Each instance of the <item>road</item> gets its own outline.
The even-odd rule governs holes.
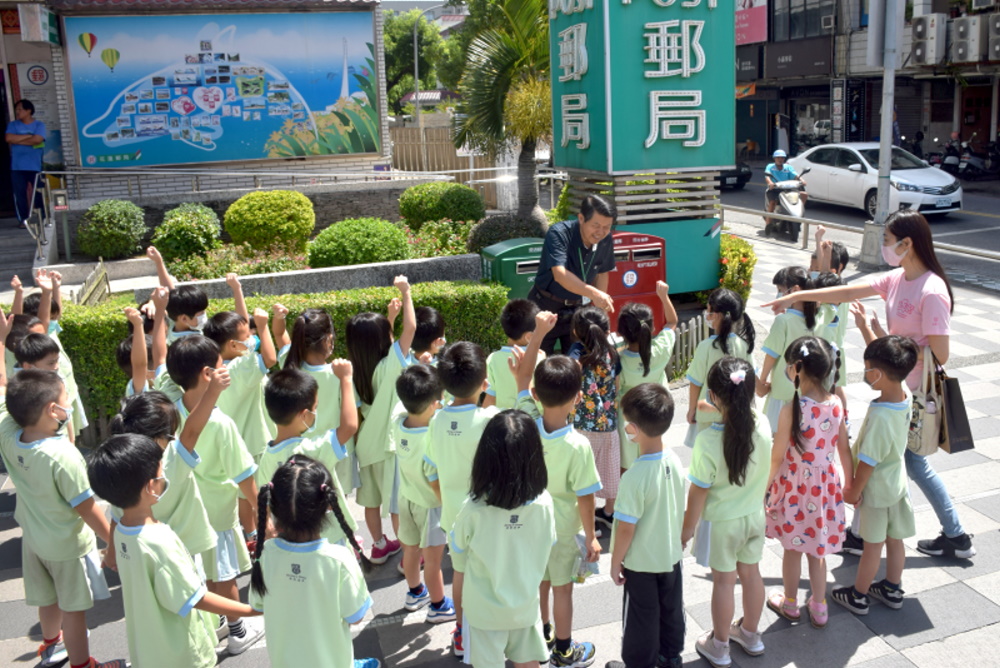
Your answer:
[[[972,187],[980,192],[964,192],[963,211],[929,218],[932,226],[935,241],[985,250],[1000,252],[1000,187],[994,185],[997,195],[982,191],[984,184],[976,184]],[[1000,281],[1000,262],[994,262],[951,253],[941,253],[941,259],[947,271],[956,275],[957,280],[971,284]],[[867,215],[861,210],[810,201],[807,205],[805,217],[812,219],[837,223],[862,229]],[[757,209],[763,209],[764,187],[762,169],[754,167],[754,177],[743,190],[724,190],[722,194],[722,204]],[[860,248],[861,236],[845,233],[844,241],[849,247]]]

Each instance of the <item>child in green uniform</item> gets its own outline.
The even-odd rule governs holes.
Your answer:
[[[131,334],[122,340],[116,350],[116,360],[120,368],[129,379],[123,396],[130,397],[152,388],[158,377],[166,374],[165,357],[166,359],[165,314],[158,308],[155,313],[152,335],[144,333],[145,320],[143,314],[136,308],[126,307],[124,313],[132,330]],[[157,288],[154,292],[154,302],[166,303],[166,288]]]
[[[443,387],[455,398],[434,415],[430,422],[425,457],[438,474],[437,489],[442,504],[441,527],[446,533],[452,530],[458,512],[469,493],[469,481],[475,455],[486,424],[498,412],[496,407],[478,407],[477,403],[486,386],[486,357],[477,343],[457,342],[445,348],[439,358],[437,368]],[[462,641],[462,596],[465,567],[465,555],[452,550],[453,582],[453,595],[458,623],[453,633],[453,650],[456,656],[465,656]]]
[[[515,381],[508,370],[508,362],[514,353],[515,347],[525,348],[533,337],[536,316],[540,309],[535,302],[525,299],[511,299],[503,308],[500,318],[500,324],[508,339],[507,345],[489,355],[487,359],[487,374],[488,386],[483,406],[497,406],[500,410],[514,408],[517,403],[517,390]],[[545,359],[545,353],[539,350],[538,363]]]
[[[249,616],[257,614],[248,605],[208,592],[189,551],[172,528],[156,519],[156,509],[163,499],[184,493],[173,488],[161,462],[165,451],[148,436],[136,434],[114,435],[94,453],[88,468],[90,481],[96,493],[122,510],[113,538],[118,554],[117,570],[121,581],[129,651],[132,663],[136,668],[163,665],[168,656],[170,664],[194,668],[206,668],[216,665],[214,615]]]
[[[548,480],[546,488],[552,498],[556,520],[557,541],[551,552],[540,590],[543,631],[550,654],[550,666],[588,666],[595,660],[595,649],[593,643],[572,641],[573,583],[577,575],[577,559],[583,556],[590,562],[597,562],[601,549],[595,533],[595,493],[602,488],[589,441],[575,429],[569,419],[581,397],[582,371],[575,361],[563,355],[553,356],[536,365],[536,354],[546,333],[554,328],[557,318],[554,313],[542,312],[537,315],[536,333],[520,361],[516,355],[510,363],[518,390],[518,408],[535,418],[542,440]],[[551,589],[556,627],[553,634],[549,604]],[[581,529],[585,555],[578,543]],[[528,391],[533,374],[535,387]],[[540,414],[537,407],[539,402],[543,408]]]
[[[696,440],[688,477],[691,483],[682,536],[684,546],[689,542],[702,515],[711,523],[709,560],[713,579],[712,615],[713,628],[697,640],[696,650],[716,668],[732,665],[728,647],[731,639],[752,656],[763,654],[764,647],[758,625],[764,606],[764,587],[757,564],[763,557],[765,527],[764,498],[770,467],[771,433],[765,418],[754,409],[754,370],[747,361],[725,356],[711,367],[707,379],[711,402],[719,409],[721,420],[699,434]],[[733,623],[736,576],[741,581],[744,616]]]
[[[425,359],[433,365],[441,348],[446,344],[445,331],[445,322],[439,311],[433,307],[423,306],[415,309],[414,313],[416,321],[416,327],[410,349],[413,357],[417,359]]]
[[[653,312],[649,306],[638,302],[629,302],[622,307],[618,321],[618,334],[624,339],[625,347],[619,350],[621,367],[620,385],[618,390],[619,396],[623,396],[632,388],[644,382],[652,382],[667,386],[666,368],[672,354],[676,337],[674,329],[679,321],[669,296],[669,285],[663,281],[657,281],[656,292],[663,305],[665,320],[664,328],[657,334],[653,335]],[[638,446],[624,435],[624,422],[619,404],[619,418],[618,422],[620,453],[620,466],[623,472],[628,469],[638,455]]]
[[[346,328],[346,345],[354,370],[354,381],[356,393],[361,402],[362,423],[357,436],[356,453],[360,470],[360,485],[356,497],[358,504],[365,508],[365,521],[373,541],[370,558],[374,564],[382,564],[401,550],[400,541],[385,538],[382,526],[382,516],[389,513],[394,531],[398,531],[397,499],[393,499],[396,476],[396,462],[390,451],[388,431],[393,409],[397,402],[395,382],[402,370],[412,363],[409,351],[417,328],[410,285],[405,276],[400,275],[394,278],[394,286],[400,291],[400,297],[389,303],[389,316],[368,312],[357,314],[348,321]],[[392,342],[392,322],[401,310],[403,314],[403,329],[399,340]]]
[[[764,410],[769,423],[772,435],[776,432],[781,409],[792,397],[794,389],[785,372],[784,353],[789,344],[800,337],[813,335],[817,323],[815,302],[796,302],[783,313],[776,316],[761,349],[766,355],[756,384],[757,396],[766,397]],[[777,288],[779,298],[810,287],[806,270],[801,267],[790,266],[782,269],[774,276],[773,283]]]
[[[253,608],[264,613],[268,655],[273,666],[334,666],[338,668],[380,668],[377,659],[354,660],[350,626],[362,621],[372,604],[358,560],[349,548],[330,542],[323,537],[331,513],[350,540],[354,540],[337,497],[334,478],[322,463],[297,453],[278,468],[269,484],[262,486],[258,502],[260,525],[265,525],[270,511],[278,537],[259,543],[251,577],[250,602]],[[370,567],[370,562],[363,560],[364,567]]]
[[[256,502],[257,488],[253,475],[257,468],[233,420],[218,410],[213,410],[199,440],[199,455],[202,461],[195,469],[195,476],[212,528],[216,533],[216,546],[203,559],[209,590],[234,601],[240,600],[235,578],[250,568],[250,560],[246,544],[240,535],[238,516],[238,490],[247,499]],[[224,368],[217,344],[199,334],[193,334],[174,341],[167,353],[168,373],[175,384],[185,392],[176,404],[183,424],[208,390],[217,368]],[[261,637],[263,629],[259,622],[228,618],[229,629],[228,650],[232,655],[242,653]]]
[[[437,471],[425,459],[430,420],[439,408],[443,389],[436,369],[427,364],[417,364],[404,370],[396,382],[396,390],[406,414],[396,414],[391,425],[390,435],[400,468],[399,537],[403,547],[402,569],[409,589],[403,607],[412,612],[430,604],[426,619],[430,624],[455,620],[454,602],[445,595],[441,565],[447,538],[440,525],[441,503],[432,484],[437,481]],[[424,575],[426,586],[420,580],[421,554],[425,558]]]
[[[453,550],[466,558],[465,616],[469,627],[465,629],[467,652],[466,662],[478,668],[500,668],[508,658],[516,667],[535,668],[547,662],[548,654],[540,623],[539,589],[552,548],[557,539],[552,498],[545,489],[547,478],[543,448],[536,423],[524,412],[508,410],[494,416],[485,427],[473,461],[469,496],[456,517],[450,540]]]
[[[341,383],[339,394],[341,399],[339,427],[321,433],[317,429],[318,383],[306,372],[289,368],[275,373],[268,380],[265,387],[265,402],[269,415],[277,426],[277,436],[267,446],[261,458],[256,474],[257,488],[263,488],[270,482],[275,472],[293,455],[302,454],[315,458],[332,471],[337,463],[347,458],[347,451],[343,444],[350,440],[357,431],[358,417],[353,395],[352,367],[349,361],[338,359],[331,364],[333,374]],[[329,522],[324,530],[323,537],[333,543],[348,545],[349,536],[341,527],[341,522]],[[335,480],[334,492],[351,534],[358,528],[348,511],[344,494],[339,485],[339,480]]]
[[[97,504],[87,478],[84,457],[62,433],[71,416],[67,390],[56,372],[28,369],[20,372],[7,383],[0,377],[0,395],[6,389],[5,403],[0,406],[0,450],[5,468],[17,489],[17,501],[14,518],[22,530],[21,554],[26,604],[37,608],[43,642],[37,653],[43,666],[60,665],[68,659],[71,666],[114,666],[124,668],[125,662],[98,664],[90,657],[85,611],[93,607],[95,599],[110,598],[96,547],[95,532],[106,543],[110,544],[109,525]],[[11,323],[0,311],[0,345],[7,335]]]
[[[903,540],[915,534],[914,514],[909,497],[904,459],[911,416],[912,399],[903,383],[918,361],[919,349],[911,338],[892,335],[871,341],[864,353],[864,381],[881,396],[872,401],[852,450],[855,458],[854,482],[843,491],[845,502],[856,505],[860,518],[860,535],[864,542],[864,548],[853,587],[844,587],[832,591],[832,599],[857,615],[868,614],[870,595],[894,610],[902,607],[903,591],[900,587],[905,560]],[[886,549],[886,574],[883,580],[873,583],[880,565],[883,543]]]
[[[680,534],[684,511],[684,484],[681,464],[677,457],[662,441],[673,417],[674,405],[668,390],[659,383],[643,383],[629,390],[622,401],[626,437],[638,444],[640,454],[634,464],[622,477],[615,515],[611,572],[613,582],[625,586],[622,650],[623,663],[608,663],[614,668],[641,666],[662,666],[673,668],[681,666],[685,627],[681,568],[682,550]]]

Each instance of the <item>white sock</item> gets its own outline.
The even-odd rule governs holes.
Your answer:
[[[373,543],[373,547],[379,548],[380,549],[385,547],[386,545],[386,539],[384,535],[383,536],[380,540]]]

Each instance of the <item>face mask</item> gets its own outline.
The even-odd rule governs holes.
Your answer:
[[[316,412],[312,410],[307,411],[312,414],[314,418],[312,425],[307,425],[303,418],[302,422],[305,429],[302,433],[307,434],[313,433],[316,429],[317,420],[316,419]]]
[[[73,406],[65,407],[55,404],[56,407],[64,411],[65,415],[65,419],[57,420],[58,429],[61,430],[70,420],[73,414],[74,410]]]
[[[808,275],[811,280],[814,280],[819,277],[820,273],[819,271],[810,271]]]
[[[902,253],[897,253],[896,248],[901,244],[903,240],[899,240],[892,246],[883,245],[881,248],[881,253],[883,258],[889,266],[896,267],[900,266],[902,259],[908,254],[909,250],[905,251]]]
[[[252,336],[245,340],[239,343],[245,347],[244,354],[251,354],[256,352],[259,341],[258,337],[256,335],[252,335]]]
[[[49,336],[61,333],[63,331],[61,326],[58,321],[52,320],[54,321],[50,321],[48,328],[48,332]]]
[[[629,432],[628,427],[633,424],[626,421],[624,431],[625,435],[628,441],[635,442],[637,435],[636,433]]]
[[[157,502],[160,502],[167,492],[170,485],[170,481],[164,476],[159,476],[161,477],[154,478],[153,481],[160,480],[164,480],[164,488],[162,492],[158,494],[151,491],[151,494],[156,498]]]
[[[204,328],[207,323],[208,318],[206,313],[202,313],[196,317],[196,324],[195,329],[200,330]]]
[[[872,389],[874,389],[873,385],[877,383],[881,380],[882,374],[881,370],[872,368],[870,369],[866,369],[864,373],[864,379],[865,383],[869,385]],[[878,371],[879,375],[873,380],[869,380],[869,371]]]

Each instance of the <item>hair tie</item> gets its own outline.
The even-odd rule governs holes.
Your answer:
[[[273,490],[273,482],[269,482],[267,485],[269,489],[269,490]]]
[[[329,489],[327,485],[324,483],[325,484],[321,484],[320,489],[321,493],[326,493],[328,490]]]
[[[740,385],[744,381],[746,377],[746,371],[742,369],[730,373],[730,378],[731,382],[736,385]]]
[[[800,347],[800,353],[803,358],[808,357],[809,355],[809,351],[808,347],[806,343],[802,343]]]

